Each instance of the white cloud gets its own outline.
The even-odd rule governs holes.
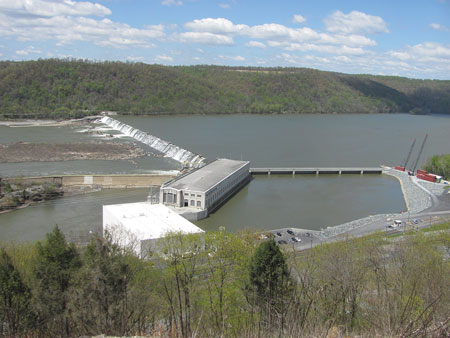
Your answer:
[[[403,60],[414,60],[424,62],[433,61],[437,62],[450,63],[450,45],[446,45],[434,42],[426,42],[412,46],[407,46],[404,50],[400,51],[392,51],[388,52],[389,56]]]
[[[297,14],[296,13],[293,17],[293,22],[296,23],[302,23],[306,21],[306,18],[301,15]]]
[[[437,23],[431,23],[430,26],[431,27],[436,30],[438,31],[449,32],[450,30],[450,28]]]
[[[281,59],[285,62],[292,64],[298,64],[299,60],[299,58],[297,56],[286,53],[281,53],[283,54],[277,55],[277,58]]]
[[[219,58],[224,59],[228,59],[236,61],[245,61],[245,58],[241,56],[229,56],[219,55]]]
[[[160,3],[167,6],[171,6],[174,5],[179,6],[183,5],[183,2],[180,0],[164,0]]]
[[[187,43],[197,43],[211,45],[233,45],[234,43],[233,38],[225,35],[209,33],[210,32],[185,32],[180,34],[179,35],[180,41]]]
[[[193,21],[186,23],[184,26],[192,31],[199,32],[206,32],[218,34],[236,34],[244,30],[248,29],[248,25],[237,25],[233,24],[230,20],[223,18],[205,18],[203,19],[197,19]]]
[[[36,47],[30,46],[22,50],[17,50],[16,53],[18,55],[23,55],[23,56],[31,54],[41,54],[42,52],[41,50],[34,48]]]
[[[342,55],[340,56],[335,56],[333,59],[340,62],[344,62],[347,63],[351,62],[351,59],[347,56]]]
[[[387,25],[381,17],[369,15],[358,11],[353,11],[347,14],[340,11],[337,11],[324,20],[328,31],[335,33],[342,33],[346,34],[359,33],[365,33],[372,34],[370,33],[388,32]]]
[[[256,41],[250,41],[245,44],[245,45],[249,47],[266,48],[266,45],[264,43]]]
[[[0,12],[0,36],[13,37],[20,41],[47,40],[56,40],[57,45],[62,45],[78,41],[85,41],[94,43],[103,46],[109,46],[121,48],[129,46],[133,46],[148,47],[152,45],[151,40],[165,37],[164,26],[152,26],[142,29],[134,28],[126,24],[112,21],[106,18],[102,19],[96,19],[88,17],[78,16],[61,15],[49,17],[42,17],[36,16],[32,17],[18,16],[11,12]]]
[[[376,42],[362,35],[352,34],[338,34],[332,35],[325,33],[319,33],[308,27],[294,29],[280,24],[272,23],[252,26],[248,26],[243,24],[235,24],[230,20],[222,18],[205,18],[188,22],[183,26],[193,32],[198,32],[234,36],[238,35],[248,37],[254,39],[260,39],[283,42],[297,42],[313,41],[317,43],[344,45],[352,47],[367,46],[375,46]]]
[[[236,61],[245,61],[245,58],[241,56],[235,56],[233,57],[230,58]]]
[[[220,3],[219,6],[220,7],[224,9],[229,9],[230,7],[230,5],[225,3]]]
[[[173,57],[165,55],[157,55],[155,58],[156,61],[167,62],[172,62],[174,61]]]
[[[325,53],[336,54],[340,55],[343,54],[357,55],[361,55],[365,53],[363,49],[359,47],[337,46],[326,45],[322,45],[307,43],[301,44],[293,43],[285,47],[286,50],[291,51],[312,51]]]
[[[106,7],[96,3],[88,2],[79,2],[68,0],[10,0],[2,0],[0,3],[0,12],[4,12],[8,11],[17,15],[28,16],[34,16],[49,17],[61,15],[80,16],[88,16],[93,15],[102,17],[111,14],[111,11]]]
[[[265,39],[308,39],[313,37],[313,35],[317,38],[318,34],[312,30],[308,28],[298,29],[300,30],[293,29],[279,24],[271,23],[267,24],[253,26],[249,28],[245,31],[245,35],[247,35],[252,38]]]
[[[140,56],[127,56],[126,60],[130,61],[135,62],[143,61],[144,59],[144,57]]]

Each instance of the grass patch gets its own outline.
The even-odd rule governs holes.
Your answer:
[[[386,235],[387,238],[394,238],[403,236],[407,236],[415,234],[416,232],[411,230],[407,230],[409,231],[399,233]]]
[[[442,223],[433,225],[429,227],[422,229],[421,231],[425,233],[427,232],[438,231],[446,230],[450,230],[450,222],[445,222],[447,223]]]

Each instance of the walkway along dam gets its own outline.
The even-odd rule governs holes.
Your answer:
[[[250,168],[250,174],[255,175],[265,175],[278,174],[276,175],[290,174],[294,175],[299,174],[317,174],[315,175],[324,174],[382,174],[383,170],[381,167],[372,167],[374,168],[366,167],[340,167],[332,168],[326,167],[328,168]]]

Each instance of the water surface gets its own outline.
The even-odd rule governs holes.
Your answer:
[[[450,116],[417,116],[405,114],[375,114],[371,115],[269,115],[159,116],[155,117],[115,116],[121,121],[196,153],[202,154],[210,161],[220,157],[249,160],[252,167],[314,167],[398,165],[402,163],[414,138],[418,138],[408,167],[413,166],[425,133],[429,134],[418,168],[430,155],[448,153],[449,145]],[[406,208],[398,181],[390,177],[379,175],[321,175],[317,176],[282,176],[258,177],[209,218],[198,223],[203,229],[216,229],[222,225],[232,231],[245,227],[270,229],[289,226],[318,229],[378,213],[401,212]],[[67,233],[86,233],[101,226],[101,205],[140,201],[144,200],[148,192],[144,190],[136,194],[126,190],[108,191],[47,202],[0,216],[0,240],[31,240],[41,238],[58,223]],[[0,164],[0,176],[17,175],[25,176],[70,173],[142,173],[180,168],[178,162],[165,158],[147,157],[131,161],[83,161]],[[48,142],[90,141],[97,137],[79,132],[86,127],[33,127],[11,128],[0,125],[0,143],[19,141]],[[118,142],[135,142],[129,138],[119,138]]]

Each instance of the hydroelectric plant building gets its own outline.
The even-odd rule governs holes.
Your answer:
[[[235,193],[248,183],[251,178],[249,171],[249,162],[224,159],[218,159],[210,164],[163,184],[160,191],[160,200],[165,205],[175,207],[179,213],[190,220],[197,220],[207,217],[208,214],[216,209]]]

